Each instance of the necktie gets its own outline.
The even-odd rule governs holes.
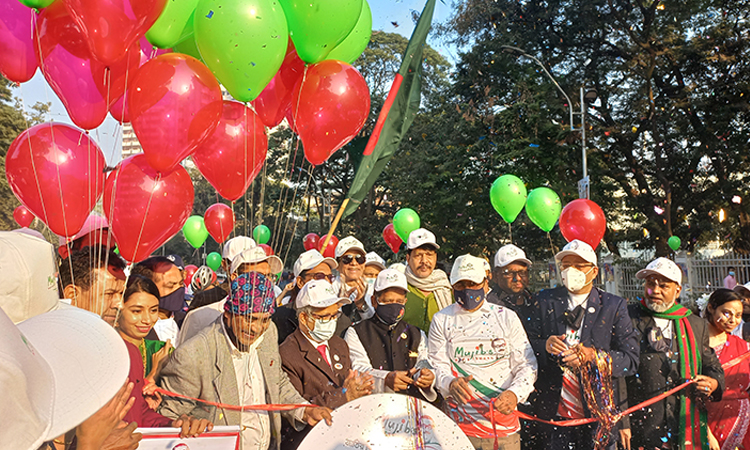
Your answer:
[[[327,345],[326,344],[322,344],[317,347],[317,350],[321,355],[324,361],[330,366],[330,362],[328,359],[326,351],[327,347]]]
[[[571,311],[565,311],[563,314],[563,319],[566,324],[574,330],[578,330],[581,326],[584,316],[585,312],[581,304]]]

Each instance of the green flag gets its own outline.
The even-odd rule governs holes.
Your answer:
[[[378,117],[376,124],[363,153],[350,189],[347,194],[349,201],[342,217],[347,217],[357,209],[397,149],[403,137],[413,121],[420,105],[423,68],[422,64],[424,47],[432,21],[436,0],[428,0],[415,28],[405,52],[398,72]]]

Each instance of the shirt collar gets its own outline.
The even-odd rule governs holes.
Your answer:
[[[225,324],[223,316],[220,320],[223,334],[230,348],[230,353],[237,355],[241,355],[243,354],[234,344],[229,336]],[[265,335],[265,333],[260,336],[248,347],[247,352],[243,353],[248,353],[257,350],[258,347],[263,340]]]

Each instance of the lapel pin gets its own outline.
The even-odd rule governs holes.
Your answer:
[[[342,364],[338,363],[336,363],[335,365],[334,363],[334,368],[338,370],[342,370],[343,368]]]
[[[595,313],[595,308],[593,307],[589,307],[588,312],[591,314]]]
[[[339,361],[340,359],[341,358],[337,355],[333,355],[333,359],[336,361]]]

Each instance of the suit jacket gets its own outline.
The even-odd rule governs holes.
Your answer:
[[[557,358],[546,352],[546,340],[553,335],[565,335],[567,326],[563,320],[563,314],[568,308],[568,292],[565,286],[553,289],[543,290],[536,295],[532,307],[533,312],[526,329],[538,363],[538,374],[534,392],[529,400],[540,418],[551,419],[556,416],[562,387],[563,373]],[[580,343],[587,347],[591,347],[607,352],[612,357],[612,377],[621,377],[636,373],[639,360],[639,350],[636,333],[628,314],[626,301],[622,298],[593,288],[584,306],[586,312],[582,325]],[[615,396],[619,395],[619,381],[615,380]]]
[[[191,397],[209,401],[236,405],[240,403],[237,380],[228,342],[222,327],[223,316],[177,348],[162,370],[160,376],[160,384],[162,388]],[[297,404],[306,402],[296,390],[283,370],[277,344],[277,334],[275,326],[271,323],[256,351],[263,375],[268,403]],[[190,401],[165,396],[158,411],[165,416],[175,418],[183,414],[207,419],[218,425],[240,425],[240,413]],[[272,437],[276,448],[280,448],[281,424],[281,415],[285,416],[289,422],[294,423],[294,411],[280,413],[269,411]]]
[[[333,336],[328,342],[331,366],[326,363],[317,350],[304,335],[301,330],[297,329],[278,347],[282,362],[282,366],[292,384],[305,399],[316,405],[328,407],[334,409],[346,403],[346,396],[343,390],[343,384],[351,368],[351,363],[348,346],[344,340],[337,336]]]
[[[678,357],[669,357],[666,352],[656,352],[650,344],[648,336],[651,329],[657,326],[652,316],[644,312],[639,305],[631,305],[630,314],[640,342],[640,364],[637,376],[627,377],[627,387],[629,403],[633,405],[658,395],[684,382],[680,375]],[[642,446],[648,448],[661,447],[666,441],[674,444],[677,437],[677,419],[679,412],[678,394],[671,396],[644,409],[631,414],[632,440],[633,449]],[[720,401],[724,387],[724,372],[716,355],[709,345],[709,332],[707,322],[698,316],[691,315],[687,317],[697,343],[702,347],[702,364],[699,373],[716,379],[719,385],[712,395],[713,400]],[[673,332],[671,351],[675,355],[679,355],[675,329]],[[695,392],[692,386],[680,392],[691,396]]]

